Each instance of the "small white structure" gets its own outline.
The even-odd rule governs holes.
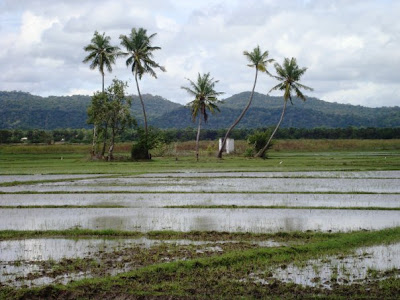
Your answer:
[[[22,137],[21,140],[21,142],[27,142],[28,140],[28,138],[26,137]]]
[[[225,148],[224,146],[223,152],[224,150],[227,154],[235,152],[234,151],[234,139],[232,139],[228,138],[226,141]],[[223,138],[220,138],[219,141],[219,151],[222,147]]]

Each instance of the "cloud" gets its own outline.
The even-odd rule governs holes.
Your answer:
[[[296,57],[300,66],[308,69],[301,82],[316,89],[310,95],[332,101],[372,106],[398,105],[400,97],[399,85],[400,79],[400,21],[400,1],[350,0],[309,0],[305,1],[251,0],[243,2],[238,0],[198,1],[176,0],[151,0],[147,1],[115,0],[60,1],[46,0],[2,0],[0,4],[0,90],[21,90],[40,95],[82,93],[91,94],[101,86],[101,78],[99,73],[81,62],[85,54],[82,48],[89,43],[95,30],[108,34],[113,44],[119,45],[119,34],[129,34],[132,27],[144,27],[151,33],[157,33],[153,44],[163,48],[153,56],[159,63],[167,68],[167,73],[158,72],[158,79],[143,77],[141,84],[143,93],[157,94],[171,100],[185,103],[191,99],[180,87],[188,83],[185,78],[195,79],[198,73],[210,72],[213,77],[219,81],[218,90],[224,91],[226,96],[251,89],[254,78],[254,70],[248,67],[243,51],[250,51],[258,45],[264,50],[269,50],[270,57],[281,63],[285,57]],[[106,85],[115,77],[130,82],[129,92],[136,93],[133,77],[124,60],[119,58],[111,74],[106,73]],[[276,82],[268,76],[260,76],[256,91],[267,93]],[[268,70],[274,71],[272,64]]]

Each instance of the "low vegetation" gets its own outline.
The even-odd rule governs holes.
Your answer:
[[[214,157],[217,151],[217,142],[201,141],[199,145],[202,159],[197,162],[193,159],[195,142],[173,143],[169,145],[162,144],[152,151],[153,157],[151,162],[130,160],[130,144],[117,144],[115,150],[116,161],[107,164],[101,161],[90,161],[90,155],[91,145],[0,145],[0,174],[6,175],[17,174],[136,174],[146,172],[171,172],[186,169],[202,171],[321,171],[325,170],[334,171],[398,170],[400,166],[400,140],[277,140],[269,154],[269,159],[261,161],[257,159],[248,158],[243,155],[249,146],[246,141],[235,141],[236,154],[225,156],[224,160],[219,161]]]
[[[392,298],[400,293],[400,281],[395,272],[387,273],[382,279],[379,272],[370,271],[368,281],[342,285],[336,284],[332,290],[321,287],[308,287],[271,279],[267,285],[253,279],[251,275],[273,268],[284,268],[290,263],[301,264],[313,258],[336,255],[345,256],[356,248],[378,244],[400,242],[400,227],[372,232],[360,232],[327,234],[315,233],[280,233],[271,235],[239,234],[206,232],[180,233],[148,233],[149,238],[177,238],[209,240],[232,240],[236,243],[218,244],[220,250],[216,252],[206,250],[209,246],[180,246],[164,244],[147,249],[130,248],[114,253],[119,257],[135,262],[136,267],[130,271],[114,276],[101,276],[111,265],[115,254],[101,254],[98,259],[83,260],[79,259],[55,262],[43,266],[46,274],[51,277],[64,272],[91,270],[94,278],[75,281],[65,285],[54,285],[37,288],[22,288],[0,287],[0,299],[40,299],[44,298],[61,299],[85,299],[161,297],[186,298],[190,297],[203,298],[229,298],[236,297],[273,298],[277,297],[291,299],[298,297],[307,298],[319,297],[326,298],[347,298],[356,295],[360,298]],[[249,241],[272,239],[280,241],[291,242],[290,246],[263,247]],[[7,236],[23,236],[23,232],[9,232]],[[125,236],[124,232],[109,232],[110,235]],[[96,235],[96,231],[80,233]],[[0,232],[0,237],[4,236],[4,232]],[[28,237],[30,232],[24,232]],[[67,232],[60,232],[60,236]]]

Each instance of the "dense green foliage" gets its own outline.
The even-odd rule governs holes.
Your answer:
[[[0,92],[0,129],[44,129],[48,130],[62,128],[92,128],[86,123],[87,117],[87,108],[90,102],[90,97],[77,95],[65,97],[50,96],[46,97],[35,96],[28,93],[15,92]],[[288,105],[281,127],[314,128],[318,127],[335,128],[345,128],[350,126],[359,127],[400,127],[400,107],[390,107],[372,108],[327,102],[308,96],[306,102],[293,100],[294,105]],[[161,128],[181,128],[194,127],[188,109],[181,105],[167,100],[159,96],[143,95],[150,126]],[[273,97],[255,93],[252,104],[245,116],[236,128],[255,128],[272,126],[277,124],[282,109],[283,97]],[[213,129],[228,128],[247,102],[250,92],[244,92],[225,99],[223,104],[219,105],[221,113],[210,117],[203,129]],[[134,96],[132,103],[132,115],[137,119],[139,124],[143,124],[142,110],[138,96]]]
[[[280,128],[274,136],[278,139],[400,139],[400,127],[392,128],[374,128],[370,127],[364,128],[356,128],[352,127],[342,128],[315,128],[311,129],[299,128],[294,128]],[[92,130],[88,129],[57,129],[49,131],[36,129],[32,130],[18,130],[20,129],[10,130],[5,129],[0,131],[0,144],[21,143],[21,138],[27,137],[27,143],[57,143],[61,142],[72,143],[91,143]],[[153,128],[158,134],[161,140],[167,143],[176,142],[192,141],[196,139],[196,129],[189,127],[184,129],[166,129],[162,130]],[[201,131],[200,136],[200,140],[215,140],[222,137],[225,132],[225,129],[206,129]],[[267,129],[264,128],[260,129],[236,129],[232,131],[231,137],[236,140],[246,140],[249,136],[257,131],[264,131]],[[129,129],[120,135],[117,141],[124,142],[137,141],[139,137],[138,129]]]

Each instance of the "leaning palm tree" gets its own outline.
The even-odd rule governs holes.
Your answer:
[[[276,127],[269,138],[266,144],[254,157],[264,157],[265,153],[268,148],[271,141],[274,135],[278,129],[283,119],[285,112],[288,99],[293,105],[292,98],[292,93],[295,93],[297,97],[305,101],[306,99],[300,90],[301,89],[312,91],[313,89],[307,86],[300,84],[299,81],[302,76],[306,72],[307,68],[299,68],[299,67],[295,58],[285,58],[282,66],[275,62],[274,66],[278,75],[273,77],[282,82],[275,86],[268,92],[275,90],[279,90],[284,91],[283,100],[284,98],[284,104],[280,119]]]
[[[146,137],[148,134],[148,129],[146,112],[139,86],[138,79],[140,80],[145,73],[149,73],[152,77],[157,78],[154,68],[158,68],[165,73],[165,68],[157,63],[152,59],[153,55],[152,51],[162,49],[159,47],[151,45],[151,41],[156,36],[156,32],[148,37],[147,30],[142,28],[137,29],[133,27],[129,36],[124,35],[120,35],[121,45],[125,47],[127,52],[122,55],[129,56],[126,62],[127,67],[132,65],[131,70],[135,78],[137,89],[143,112],[145,132]]]
[[[198,116],[198,128],[196,140],[196,159],[198,162],[199,156],[199,141],[202,119],[207,123],[208,117],[207,110],[214,114],[215,110],[220,111],[217,105],[218,102],[221,102],[216,97],[223,94],[223,92],[215,92],[215,85],[218,81],[210,77],[210,72],[203,75],[199,73],[197,78],[197,82],[187,79],[190,83],[190,87],[180,87],[187,91],[191,95],[195,97],[195,99],[186,105],[191,108],[192,120],[194,123]]]
[[[98,68],[102,76],[102,91],[104,94],[104,68],[106,68],[108,72],[112,72],[112,64],[115,64],[116,57],[119,55],[119,47],[113,46],[110,43],[110,36],[105,36],[105,32],[101,35],[95,30],[92,40],[91,38],[91,43],[84,47],[84,51],[89,52],[89,54],[84,58],[83,62],[86,63],[90,62],[90,69],[94,69]],[[93,134],[92,155],[95,156],[95,147],[97,135],[97,124],[94,123]]]
[[[241,120],[249,108],[251,104],[253,97],[258,75],[258,71],[265,72],[270,75],[267,69],[267,64],[273,62],[273,59],[268,59],[268,55],[269,55],[268,51],[262,52],[258,45],[252,52],[244,51],[243,53],[250,62],[249,67],[255,67],[256,72],[255,73],[255,77],[253,87],[247,104],[239,116],[234,122],[228,130],[222,142],[222,144],[217,156],[218,158],[222,158],[222,153],[225,146],[227,140],[231,132]]]

